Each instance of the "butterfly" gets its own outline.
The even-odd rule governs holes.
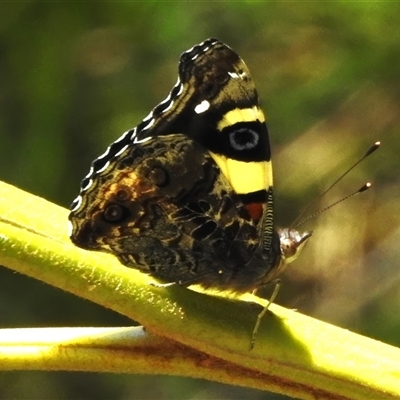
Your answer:
[[[82,182],[79,195],[72,204],[69,217],[71,241],[81,248],[112,253],[126,266],[138,269],[166,283],[175,283],[185,286],[197,284],[203,287],[240,293],[251,292],[272,281],[297,257],[310,235],[290,229],[276,230],[274,220],[274,201],[270,143],[264,114],[260,107],[257,92],[248,68],[240,57],[228,46],[216,39],[210,38],[181,54],[179,65],[178,80],[166,99],[156,106],[138,126],[126,132],[92,163],[90,170]]]

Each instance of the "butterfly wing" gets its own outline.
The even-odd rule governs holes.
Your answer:
[[[94,161],[88,174],[82,182],[80,194],[71,206],[72,240],[81,247],[114,252],[125,265],[137,267],[169,282],[184,282],[197,281],[203,285],[236,291],[251,290],[270,280],[281,265],[280,239],[274,229],[271,155],[265,117],[258,104],[258,96],[248,68],[236,53],[217,39],[209,39],[180,55],[179,80],[166,99],[161,103],[135,128],[125,133]],[[155,182],[164,175],[169,177],[168,183],[160,186]],[[150,167],[151,163],[159,163],[159,168]]]

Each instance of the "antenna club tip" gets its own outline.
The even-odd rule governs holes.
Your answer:
[[[371,146],[367,152],[364,157],[366,157],[373,153],[374,152],[380,147],[381,143],[382,142],[378,141],[376,142]]]
[[[372,183],[370,182],[368,182],[362,186],[358,191],[358,193],[361,193],[369,189],[370,187],[371,189]]]

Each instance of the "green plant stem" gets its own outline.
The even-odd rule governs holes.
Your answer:
[[[121,265],[113,256],[81,250],[71,244],[66,234],[67,210],[0,182],[0,264],[19,272],[43,281],[112,309],[142,323],[152,335],[150,340],[158,340],[158,347],[146,347],[145,342],[122,349],[126,362],[133,366],[126,371],[135,371],[135,360],[139,352],[154,353],[154,357],[160,357],[165,349],[171,349],[168,370],[152,369],[153,373],[166,373],[200,377],[243,386],[260,388],[301,398],[364,399],[392,399],[400,397],[400,350],[395,348],[274,305],[262,322],[254,350],[248,351],[250,337],[259,309],[248,302],[212,296],[175,286],[165,289],[148,285],[154,279]],[[208,373],[217,362],[232,373],[224,377],[220,374]],[[0,360],[3,369],[14,369],[15,363],[11,357]],[[98,371],[99,361],[92,362],[87,356],[86,370]],[[70,363],[63,364],[60,357],[59,369],[73,369]],[[69,345],[70,339],[60,342],[64,347]],[[185,368],[181,368],[183,358],[188,360]],[[250,295],[246,300],[258,300]],[[107,346],[102,346],[101,351],[108,351]],[[17,356],[23,358],[23,349]],[[113,349],[112,339],[108,345]],[[200,368],[199,359],[204,361]]]
[[[142,327],[128,327],[124,328],[48,328],[6,329],[0,330],[0,370],[45,370],[93,371],[93,366],[96,365],[96,372],[178,375],[212,380],[228,384],[240,382],[243,386],[263,389],[269,380],[269,385],[279,387],[272,377],[261,373],[255,374],[253,370],[219,359],[165,338],[152,335],[145,332]]]

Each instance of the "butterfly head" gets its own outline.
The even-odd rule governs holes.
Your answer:
[[[281,254],[282,260],[286,265],[296,260],[299,255],[303,249],[306,243],[311,236],[313,232],[307,232],[301,233],[296,230],[290,228],[287,228],[279,230],[280,242]]]

